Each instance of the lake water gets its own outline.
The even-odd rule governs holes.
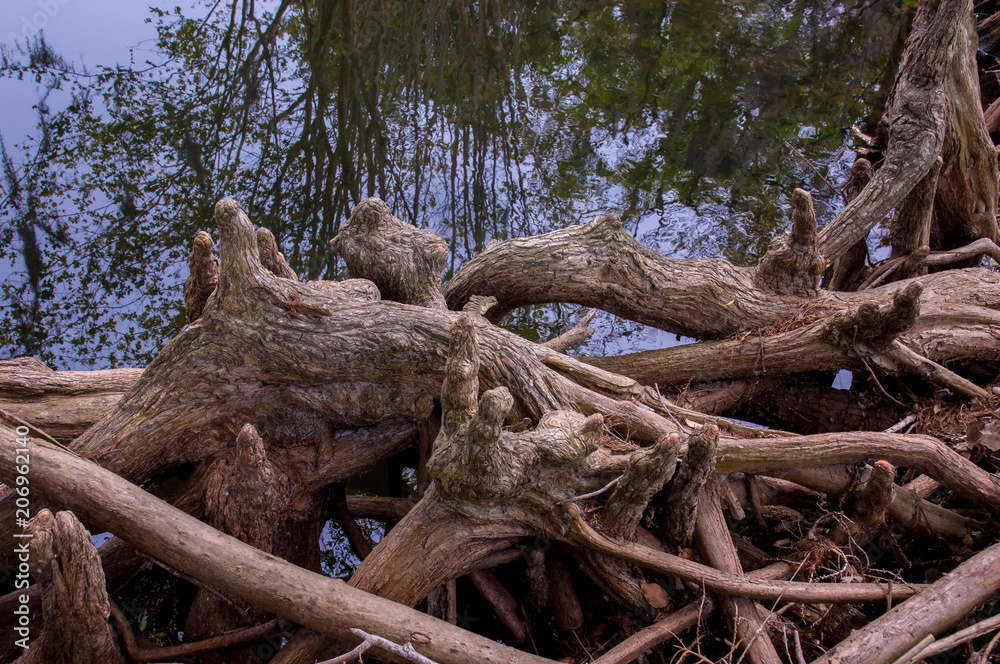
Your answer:
[[[39,354],[57,367],[142,364],[184,324],[181,291],[189,242],[198,229],[212,230],[211,208],[222,195],[239,199],[257,225],[269,226],[302,279],[340,278],[344,267],[326,244],[355,203],[369,195],[381,196],[400,218],[443,234],[453,251],[446,277],[492,240],[535,234],[590,220],[599,212],[616,211],[638,240],[670,256],[725,256],[739,264],[755,264],[771,237],[787,228],[793,188],[811,190],[821,224],[829,221],[842,205],[838,193],[859,146],[852,125],[870,134],[884,110],[900,48],[899,27],[908,1],[834,2],[609,1],[520,3],[496,0],[489,3],[359,3],[353,14],[325,9],[284,16],[268,61],[228,64],[230,87],[212,88],[224,50],[228,10],[186,21],[170,14],[161,19],[160,68],[110,76],[96,91],[89,124],[71,115],[69,134],[80,132],[74,167],[89,172],[90,199],[65,216],[67,244],[56,246],[36,227],[36,234],[61,281],[41,282],[36,327],[9,320],[5,346],[11,354]],[[576,352],[610,354],[677,343],[673,335],[600,315],[597,335]],[[584,313],[576,306],[555,305],[518,310],[503,324],[532,339],[547,339],[572,325]],[[31,289],[24,285],[5,294],[30,303]]]

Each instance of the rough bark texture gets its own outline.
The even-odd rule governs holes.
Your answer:
[[[66,506],[203,586],[189,608],[183,648],[200,663],[249,660],[258,632],[209,636],[279,616],[303,625],[272,661],[282,664],[332,657],[357,642],[357,627],[446,664],[481,662],[540,664],[548,660],[473,634],[457,600],[466,573],[516,643],[578,662],[608,643],[608,625],[636,637],[598,661],[622,664],[643,644],[670,653],[659,636],[637,625],[657,607],[686,606],[670,625],[689,626],[701,592],[713,592],[732,629],[707,641],[747,648],[746,661],[776,663],[781,634],[831,661],[890,661],[961,618],[991,591],[992,548],[944,578],[978,587],[946,602],[949,585],[923,590],[920,568],[896,564],[891,585],[857,562],[876,544],[909,546],[910,535],[884,542],[886,519],[926,537],[938,561],[956,560],[990,544],[1000,490],[989,436],[967,437],[988,426],[997,402],[989,387],[1000,370],[1000,276],[986,269],[929,270],[1000,253],[995,243],[996,154],[986,149],[975,96],[968,2],[941,0],[920,3],[890,106],[885,161],[875,174],[859,159],[843,212],[819,233],[808,192],[794,191],[791,230],[775,240],[757,268],[739,268],[722,259],[672,260],[638,244],[614,214],[546,235],[491,244],[440,291],[446,248],[440,236],[400,222],[378,199],[361,202],[333,242],[354,279],[299,283],[267,229],[256,229],[232,200],[217,204],[220,262],[207,233],[196,236],[186,297],[191,322],[142,373],[55,373],[25,358],[1,366],[0,398],[34,423],[55,429],[72,453],[36,431],[30,434],[32,507]],[[552,301],[580,303],[704,341],[684,347],[585,362],[558,351],[587,336],[586,322],[546,345],[531,343],[490,323],[517,306]],[[329,511],[341,522],[362,562],[348,585],[320,577],[317,543]],[[900,213],[892,258],[864,274],[865,238],[893,207]],[[769,431],[680,407],[663,395],[728,413],[768,413],[813,435]],[[346,481],[385,463],[393,498],[346,496]],[[0,478],[13,482],[15,419],[0,414]],[[95,647],[104,648],[107,615],[99,601],[83,624]],[[354,518],[360,514],[395,522],[373,548]],[[835,369],[860,371],[850,393],[830,401],[827,387]],[[0,533],[11,535],[18,495],[7,487],[0,492]],[[935,232],[980,239],[947,253],[936,252]],[[869,603],[868,615],[921,593],[872,625],[854,604]],[[826,263],[838,259],[832,284],[855,292],[821,289],[818,279]],[[787,559],[775,577],[743,574],[779,556]],[[754,600],[805,604],[769,615]],[[401,467],[416,468],[416,492],[406,496]],[[107,559],[108,569],[139,567],[124,553]],[[131,658],[150,658],[148,646],[126,641]],[[104,582],[90,572],[76,576],[97,594]],[[409,609],[429,595],[427,608],[443,622]],[[892,482],[915,472],[926,476],[905,488]],[[910,425],[948,438],[897,433]],[[66,607],[45,630],[70,624]],[[44,582],[29,594],[48,608]],[[747,406],[747,394],[782,402]],[[801,568],[815,581],[785,581]],[[782,655],[789,661],[805,661],[794,647]],[[703,562],[688,548],[694,533]]]
[[[793,194],[792,228],[788,234],[774,238],[754,274],[755,285],[782,295],[813,296],[817,294],[821,275],[826,264],[817,251],[817,223],[810,194],[802,189],[796,189]]]
[[[976,63],[977,39],[975,16],[963,2],[965,12],[957,17],[958,37],[954,58],[942,69],[950,75],[948,88],[948,121],[941,153],[943,161],[935,196],[933,221],[930,234],[930,249],[945,250],[960,247],[980,238],[997,239],[997,222],[998,172],[996,151],[986,126],[982,110]],[[949,4],[941,1],[942,10]]]
[[[142,369],[119,369],[92,371],[53,371],[36,358],[17,358],[0,361],[0,408],[41,428],[61,442],[68,442],[85,431],[110,411],[142,373]]]
[[[191,253],[189,257],[189,273],[185,285],[185,309],[188,322],[193,323],[201,317],[208,299],[217,287],[219,278],[219,262],[214,253],[214,244],[210,235],[206,232],[200,231],[194,239]]]
[[[63,510],[55,515],[43,509],[32,521],[27,531],[31,536],[31,540],[21,540],[29,543],[31,574],[41,589],[44,630],[37,641],[29,640],[29,649],[17,660],[18,664],[124,664],[125,660],[108,625],[110,610],[103,569],[89,534],[72,513]],[[8,462],[12,467],[15,461],[12,456]],[[6,432],[13,439],[13,430]]]
[[[699,502],[696,538],[699,550],[707,563],[722,571],[742,575],[743,570],[729,534],[720,502],[719,485],[709,487],[705,500]],[[720,608],[738,639],[737,647],[745,652],[747,660],[754,664],[779,664],[781,661],[765,630],[766,612],[752,600],[741,598],[722,598]]]
[[[286,544],[285,551],[298,554],[296,562],[303,566],[312,548],[308,539],[294,536],[298,533],[316,534],[308,526],[291,529],[281,528],[295,493],[296,485],[268,460],[266,446],[261,437],[251,425],[246,425],[236,438],[234,454],[226,455],[213,466],[205,480],[206,494],[204,499],[206,520],[209,525],[266,553],[274,553],[279,538]],[[231,630],[262,624],[271,617],[249,606],[200,588],[190,609],[184,629],[185,639],[198,640],[221,635]],[[256,659],[254,643],[225,649],[202,656],[202,664],[253,663]],[[300,505],[311,519],[318,517],[318,500],[312,506]],[[297,546],[287,547],[287,539],[294,539]]]
[[[285,260],[284,256],[280,251],[273,235],[269,229],[259,227],[256,232],[260,255],[260,259],[262,266],[276,276],[289,279],[296,281],[298,280],[296,273],[289,267]]]
[[[890,258],[909,257],[922,250],[926,254],[930,248],[930,239],[934,209],[934,200],[943,161],[939,158],[920,182],[916,184],[900,205],[896,219],[890,235],[891,252]],[[897,280],[910,278],[921,274],[922,265],[914,261],[897,270],[893,276]]]
[[[664,527],[665,533],[670,541],[680,547],[685,548],[691,545],[697,521],[698,507],[703,487],[715,468],[715,455],[719,438],[719,431],[717,427],[711,426],[692,435],[688,440],[688,450],[669,488],[666,498],[666,517]]]
[[[875,664],[894,661],[928,635],[939,635],[1000,588],[1000,576],[996,572],[1000,559],[1000,545],[994,545],[966,561],[918,596],[906,601],[862,629],[855,632],[843,642],[812,662],[812,664],[836,664],[863,661]]]
[[[29,445],[32,462],[32,487],[39,495],[58,500],[83,518],[109,530],[166,563],[226,593],[298,623],[357,643],[357,638],[349,630],[359,624],[397,643],[409,642],[428,657],[453,662],[452,653],[458,652],[477,661],[541,664],[547,660],[512,649],[384,599],[357,590],[344,583],[302,569],[222,533],[159,500],[103,468],[55,446],[32,430]],[[0,428],[0,480],[13,485],[15,461],[14,423],[5,418]]]
[[[429,231],[419,229],[396,218],[382,200],[370,198],[356,206],[349,219],[330,243],[344,259],[350,276],[368,279],[376,284],[384,299],[438,309],[447,309],[441,290],[441,273],[448,261],[448,246],[441,237]]]

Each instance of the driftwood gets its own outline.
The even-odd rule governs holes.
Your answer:
[[[119,537],[141,546],[161,560],[222,591],[298,623],[346,639],[357,640],[349,630],[361,621],[395,643],[416,642],[429,657],[452,662],[448,653],[461,652],[484,661],[541,662],[546,660],[515,651],[387,600],[377,598],[337,581],[295,566],[222,533],[154,497],[99,466],[55,445],[33,431],[27,436],[32,469],[32,485],[42,496],[57,497],[77,515],[116,532]],[[0,479],[12,485],[16,456],[13,445],[0,445]],[[6,440],[14,440],[16,421],[6,420],[0,429]]]
[[[38,644],[24,646],[24,655],[17,660],[20,664],[123,664],[126,660],[118,648],[108,624],[110,609],[104,574],[99,558],[87,532],[72,513],[64,511],[54,515],[46,509],[36,515],[26,530],[31,539],[19,539],[30,551],[32,575],[41,588],[42,608],[45,630]]]
[[[278,651],[272,662],[349,661],[365,649],[414,661],[536,663],[557,660],[616,664],[701,646],[680,641],[684,629],[717,630],[750,662],[915,661],[997,590],[994,522],[1000,491],[990,437],[965,437],[972,421],[993,418],[997,403],[989,384],[1000,371],[1000,275],[971,265],[983,254],[996,258],[997,161],[978,102],[971,6],[959,0],[920,2],[889,108],[885,159],[876,170],[859,159],[843,212],[819,230],[808,191],[793,191],[790,232],[776,237],[756,267],[738,267],[722,259],[672,259],[642,247],[611,213],[582,226],[491,244],[441,288],[448,247],[439,236],[400,221],[379,199],[363,200],[332,242],[352,279],[300,283],[268,229],[257,228],[233,200],[216,205],[219,257],[208,232],[194,237],[185,300],[189,323],[145,369],[56,373],[31,358],[0,362],[0,533],[14,536],[21,474],[30,476],[36,586],[0,599],[0,605],[35,612],[36,648],[23,661],[251,661],[259,645]],[[561,352],[587,338],[592,312],[569,332],[543,344],[532,343],[494,324],[515,307],[546,302],[579,303],[700,340],[696,344],[610,358],[574,358]],[[150,560],[162,577],[187,579],[199,587],[184,602],[184,644],[155,648],[122,614],[115,617],[124,645],[111,638],[109,586],[124,586]],[[361,563],[347,583],[320,575],[319,536],[330,518],[338,521]],[[881,577],[865,559],[913,556],[910,535],[960,564],[938,578],[918,577],[901,562]],[[893,256],[870,270],[864,265],[867,234],[894,208]],[[349,496],[347,481],[384,463],[394,469],[391,496]],[[463,611],[470,589],[504,632],[486,636]],[[762,430],[718,415],[771,415],[790,430]],[[857,387],[834,399],[829,390],[831,371],[853,369]],[[99,557],[77,519],[116,535]],[[88,589],[81,620],[61,584]],[[378,542],[368,540],[357,518],[388,523]],[[404,492],[401,465],[414,468],[415,492]],[[826,266],[834,265],[831,287],[821,285]]]

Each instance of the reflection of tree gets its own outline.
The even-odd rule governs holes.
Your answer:
[[[71,246],[56,256],[50,243],[41,249],[62,280],[41,310],[63,308],[74,322],[63,325],[42,313],[34,334],[65,359],[118,363],[139,361],[182,324],[172,284],[152,283],[144,275],[177,274],[178,248],[210,219],[211,204],[222,195],[236,196],[278,237],[293,267],[305,278],[336,278],[342,271],[326,244],[355,203],[370,195],[382,196],[403,219],[442,232],[452,244],[451,269],[483,248],[489,238],[532,234],[611,208],[653,223],[647,239],[667,250],[723,252],[735,261],[751,261],[784,220],[788,191],[803,184],[815,191],[819,212],[833,204],[817,177],[788,156],[783,139],[799,143],[810,157],[823,164],[842,145],[846,127],[862,116],[863,81],[877,77],[879,60],[861,47],[878,21],[892,20],[895,9],[887,0],[852,9],[809,0],[783,6],[767,3],[557,3],[526,6],[511,2],[308,3],[286,0],[264,12],[254,3],[231,3],[198,19],[159,11],[161,63],[80,73],[58,62],[4,62],[4,74],[57,81],[80,99],[53,117],[58,128],[42,167],[52,183],[41,195],[51,200],[74,200],[64,211],[74,232]],[[698,227],[678,230],[675,212],[684,205],[697,211]],[[113,348],[100,339],[113,329],[126,332]]]
[[[692,207],[708,206],[711,215],[727,217],[732,224],[716,232],[728,257],[743,262],[761,254],[763,241],[786,222],[781,213],[791,188],[803,182],[829,202],[823,183],[790,159],[782,140],[803,138],[810,155],[822,162],[842,145],[845,129],[863,112],[859,100],[864,82],[877,76],[891,35],[877,29],[881,21],[892,21],[896,10],[888,3],[874,3],[859,11],[825,3],[801,1],[790,5],[751,3],[735,6],[720,2],[677,3],[670,6],[633,3],[587,15],[569,35],[576,46],[562,50],[583,62],[574,76],[561,81],[564,94],[580,96],[570,111],[572,123],[622,137],[616,166],[608,177],[626,191],[623,208],[628,212],[663,211],[665,192],[676,191],[679,202]],[[879,48],[861,47],[871,41],[882,44]]]

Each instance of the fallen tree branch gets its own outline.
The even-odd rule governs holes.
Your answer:
[[[919,651],[919,656],[915,661],[927,659],[946,652],[957,646],[994,631],[1000,629],[1000,615],[995,615],[956,632],[946,637],[933,642]]]
[[[445,664],[464,664],[468,659],[529,664],[544,664],[546,660],[499,644],[393,602],[350,587],[343,582],[301,569],[226,535],[163,502],[99,466],[49,444],[32,429],[30,437],[32,492],[56,501],[88,521],[97,524],[161,560],[230,595],[242,599],[289,620],[342,639],[353,639],[351,629],[361,625],[396,643],[414,642],[423,653]],[[15,457],[14,428],[23,424],[3,414],[0,423],[0,480],[12,484]]]
[[[743,576],[743,569],[732,540],[720,502],[721,486],[716,481],[706,487],[705,495],[698,503],[695,539],[704,561],[720,571]],[[763,611],[755,601],[745,598],[722,597],[720,601],[723,614],[733,634],[734,643],[743,651],[743,656],[752,664],[782,664],[778,654],[764,629],[769,615]]]
[[[361,629],[355,628],[350,631],[356,636],[363,638],[363,642],[352,651],[343,655],[320,663],[321,664],[346,664],[356,659],[361,660],[361,655],[372,647],[377,647],[386,652],[416,664],[437,664],[432,660],[419,654],[410,643],[400,645],[382,637],[368,633]]]
[[[0,408],[45,430],[60,442],[69,442],[110,411],[142,373],[142,369],[115,369],[91,371],[54,371],[36,358],[24,357],[0,361]]]
[[[724,573],[712,568],[631,542],[610,540],[586,523],[578,506],[569,503],[561,508],[567,536],[575,543],[611,556],[616,556],[632,562],[639,566],[662,574],[675,576],[702,585],[707,589],[724,595],[745,597],[761,600],[778,600],[808,603],[875,603],[885,601],[887,596],[896,599],[913,596],[918,588],[911,586],[863,583],[853,584],[836,583],[832,584],[768,581]]]
[[[869,664],[881,664],[895,661],[928,636],[940,634],[951,627],[1000,588],[1000,574],[995,573],[1000,565],[1000,544],[996,544],[971,557],[918,595],[907,600],[865,627],[856,631],[845,640],[811,663],[813,664],[835,664],[839,662],[865,662]]]
[[[969,399],[978,399],[986,403],[990,397],[988,392],[982,388],[935,362],[923,356],[904,345],[896,341],[882,354],[885,358],[898,363],[907,371],[925,377],[929,380],[949,389],[956,393]]]
[[[627,664],[634,661],[640,654],[672,638],[676,638],[684,631],[709,618],[714,614],[717,605],[712,597],[704,596],[698,600],[691,602],[662,619],[630,636],[593,662],[593,664]],[[753,578],[786,579],[794,574],[796,567],[786,562],[778,562],[746,574]]]
[[[118,606],[112,601],[110,605],[111,616],[118,626],[125,652],[130,660],[142,663],[173,662],[180,658],[214,651],[246,643],[280,630],[283,622],[281,619],[275,619],[263,624],[237,630],[217,636],[179,645],[153,648],[140,645],[127,619]]]
[[[597,309],[590,309],[586,315],[576,324],[571,328],[562,334],[552,339],[539,344],[556,351],[563,352],[587,340],[594,334],[595,330],[588,326],[597,313]]]
[[[889,517],[906,527],[926,535],[952,540],[965,541],[970,535],[975,524],[971,519],[928,501],[911,490],[894,484],[892,488],[890,502],[887,509]],[[822,467],[794,468],[773,472],[775,476],[780,477],[832,496],[841,496],[855,483],[850,470],[843,466],[820,466]]]
[[[788,471],[800,468],[806,460],[813,466],[848,465],[863,461],[883,459],[896,466],[913,468],[936,479],[956,493],[989,510],[1000,510],[1000,479],[955,452],[938,440],[929,436],[890,434],[879,432],[845,432],[786,438],[760,439],[720,439],[717,469],[719,473],[742,472],[758,474],[773,474],[777,471]]]

